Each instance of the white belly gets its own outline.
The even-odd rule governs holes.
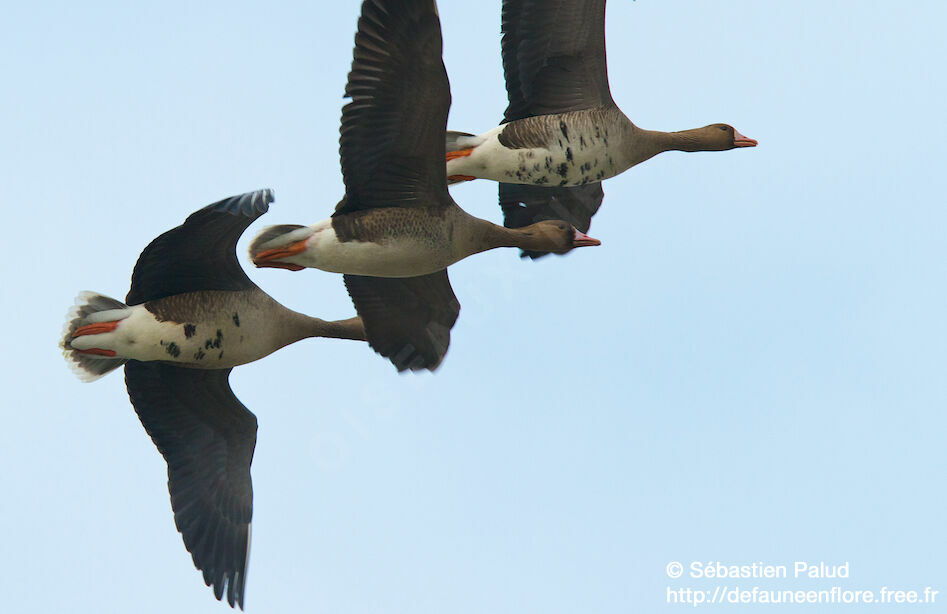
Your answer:
[[[442,270],[457,260],[452,256],[449,245],[438,237],[388,237],[383,242],[365,241],[352,241],[340,242],[330,226],[313,235],[308,244],[306,251],[288,260],[299,265],[336,273],[395,278],[420,276]]]
[[[254,361],[277,349],[267,345],[268,336],[265,323],[252,321],[252,312],[247,313],[243,322],[228,311],[200,322],[186,322],[158,321],[142,304],[128,308],[131,314],[120,322],[112,332],[77,337],[70,342],[71,347],[78,350],[96,348],[115,351],[117,358],[145,361],[161,361],[185,364],[195,367],[213,369],[227,368]]]
[[[524,149],[510,149],[500,144],[498,136],[504,126],[500,126],[482,135],[486,140],[468,156],[457,158],[447,162],[447,175],[464,175],[493,180],[498,182],[550,186],[575,186],[610,178],[625,170],[614,158],[613,148],[605,139],[592,137],[572,138],[572,142],[556,141],[547,146]]]

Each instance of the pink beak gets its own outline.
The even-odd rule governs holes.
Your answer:
[[[574,232],[573,247],[593,246],[597,246],[601,245],[601,241],[591,237],[575,229]]]
[[[754,139],[745,136],[738,132],[739,131],[734,130],[734,147],[754,147],[758,145],[758,141]]]

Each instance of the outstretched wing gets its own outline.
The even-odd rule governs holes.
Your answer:
[[[252,500],[250,468],[256,441],[257,422],[255,416],[233,395],[228,382],[230,369],[214,370],[190,369],[161,363],[130,361],[125,366],[126,385],[132,403],[143,425],[168,464],[168,486],[176,525],[196,567],[202,571],[205,583],[212,587],[218,601],[226,592],[228,604],[243,606],[249,547]]]
[[[588,232],[592,217],[597,212],[604,198],[603,188],[600,182],[573,187],[550,187],[503,183],[499,184],[499,200],[504,216],[504,225],[509,228],[518,228],[544,220],[564,220],[583,232]],[[521,255],[535,259],[549,253],[547,252],[523,251]]]
[[[336,215],[380,207],[428,207],[451,202],[446,188],[444,135],[450,103],[449,81],[442,59],[442,37],[434,0],[365,0],[355,39],[354,59],[344,94],[352,99],[342,110],[340,152],[346,195],[336,210]]]
[[[376,352],[389,359],[400,370],[433,370],[438,367],[448,348],[450,341],[450,332],[459,315],[460,305],[452,290],[446,269],[427,275],[405,278],[385,278],[350,275],[344,275],[345,284],[364,326],[369,344]]]
[[[504,0],[502,12],[502,57],[509,103],[504,115],[504,123],[526,117],[559,113],[613,104],[608,84],[605,47],[605,0]]]
[[[502,54],[509,104],[504,115],[503,123],[534,116],[560,113],[613,104],[608,84],[604,36],[605,0],[504,0],[502,14]],[[500,183],[499,200],[504,213],[504,225],[511,228],[521,227],[545,219],[563,219],[584,232],[588,230],[591,218],[599,208],[604,196],[600,183],[574,187],[548,187]],[[521,255],[536,258],[547,253],[523,251]]]
[[[225,199],[203,208],[189,216],[183,224],[166,232],[155,239],[143,250],[134,268],[130,290],[126,298],[126,304],[133,305],[188,292],[207,290],[236,291],[254,287],[237,260],[236,245],[241,235],[252,222],[267,211],[274,198],[271,190],[265,189]]]

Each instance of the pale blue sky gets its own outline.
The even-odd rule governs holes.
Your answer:
[[[944,37],[943,2],[611,1],[606,25],[613,98],[644,128],[678,130],[724,121],[761,142],[759,148],[712,154],[667,153],[605,183],[606,200],[590,231],[604,246],[531,264],[509,250],[477,255],[450,269],[462,310],[445,363],[436,375],[398,375],[388,363],[356,343],[311,339],[234,372],[231,385],[261,423],[253,470],[255,509],[246,601],[249,612],[391,613],[660,612],[685,609],[665,604],[666,587],[713,588],[713,583],[668,581],[668,561],[850,561],[853,576],[844,588],[939,588],[947,604],[944,508],[947,306]],[[338,165],[338,124],[359,2],[326,3],[7,3],[3,9],[0,179],[6,203],[5,289],[0,300],[6,335],[0,515],[0,608],[5,612],[225,612],[195,571],[174,527],[166,487],[166,467],[131,410],[120,372],[86,385],[74,378],[55,347],[66,310],[80,289],[124,297],[134,260],[150,240],[205,204],[245,191],[273,187],[277,201],[239,245],[268,223],[312,223],[327,216],[343,192]],[[499,55],[499,2],[440,1],[453,101],[450,128],[478,132],[496,125],[506,104]],[[290,307],[330,319],[354,312],[338,276],[316,271],[251,270],[255,282]],[[473,214],[499,221],[495,184],[480,182],[455,188],[454,198]],[[823,588],[828,583],[788,581],[775,588]]]

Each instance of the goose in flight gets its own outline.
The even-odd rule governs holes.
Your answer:
[[[233,367],[259,359],[290,343],[310,337],[366,340],[360,318],[330,322],[297,313],[278,303],[249,280],[237,260],[234,247],[246,227],[267,210],[274,197],[269,189],[221,200],[190,215],[183,224],[154,239],[139,256],[125,302],[90,292],[82,292],[68,318],[61,344],[66,360],[81,379],[89,382],[123,365],[129,398],[143,425],[168,464],[168,484],[175,523],[194,562],[219,601],[225,593],[229,604],[243,607],[252,514],[251,462],[256,442],[257,418],[234,395],[227,380]]]
[[[251,259],[257,266],[298,270],[308,267],[344,274],[344,283],[363,322],[370,346],[401,370],[436,369],[445,354],[460,307],[449,281],[446,267],[472,254],[504,246],[564,254],[574,248],[601,244],[562,220],[545,220],[516,229],[505,228],[467,214],[449,196],[444,167],[446,122],[450,103],[449,81],[442,59],[441,29],[434,0],[365,0],[355,40],[354,57],[345,92],[351,100],[342,111],[340,149],[345,195],[330,218],[309,226],[285,225],[263,229],[250,246]]]
[[[446,133],[446,173],[451,183],[482,178],[500,182],[499,197],[506,227],[517,228],[546,219],[563,219],[585,233],[603,198],[602,182],[660,153],[673,150],[689,152],[718,151],[756,146],[758,141],[744,136],[728,124],[715,124],[675,133],[640,129],[627,118],[611,97],[606,66],[605,33],[605,0],[504,0],[502,8],[502,58],[509,103],[500,126],[479,135],[450,131]],[[524,249],[524,255],[535,257],[549,252]]]

